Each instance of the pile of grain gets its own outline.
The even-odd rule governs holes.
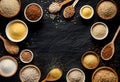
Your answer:
[[[21,6],[19,1],[17,0],[0,0],[0,14],[4,16],[5,17],[12,17],[16,15],[17,15],[20,10],[20,6]]]
[[[29,65],[25,67],[24,66],[21,72],[20,73],[22,82],[38,82],[39,78],[40,80],[41,74],[36,66],[30,65]]]
[[[117,78],[115,74],[111,71],[106,69],[102,69],[104,70],[100,70],[95,74],[93,82],[117,82]]]
[[[99,16],[103,19],[110,19],[114,17],[116,15],[117,11],[117,7],[113,2],[109,1],[104,1],[100,3],[97,8],[97,12]]]

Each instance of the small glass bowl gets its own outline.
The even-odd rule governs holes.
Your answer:
[[[34,56],[32,51],[28,49],[25,49],[21,51],[20,56],[20,60],[24,63],[30,63],[33,59]],[[23,54],[25,51],[29,52],[31,55],[31,57],[29,61],[25,61],[22,57],[22,55],[25,55]]]
[[[97,40],[102,40],[106,38],[109,32],[108,27],[105,23],[101,22],[98,22],[94,23],[91,27],[90,32],[92,37]],[[96,37],[93,33],[93,28],[97,25],[103,25],[105,27],[106,31],[105,35],[102,37]]]
[[[30,22],[37,22],[42,18],[43,14],[43,10],[41,6],[39,4],[35,3],[31,3],[27,5],[24,10],[24,15],[26,19]],[[26,12],[27,8],[32,5],[35,5],[39,7],[41,12],[41,16],[36,20],[31,20],[27,17]]]
[[[92,6],[88,5],[85,5],[80,8],[80,12],[79,12],[81,17],[84,19],[91,19],[93,17],[94,13],[94,8],[93,10]],[[90,16],[88,17],[83,16],[82,11],[84,8],[90,8],[91,10],[92,11]]]
[[[17,19],[16,19],[12,21],[7,24],[5,31],[6,35],[10,41],[15,42],[21,42],[22,41],[27,37],[28,33],[28,28],[26,24],[24,24],[26,23],[21,20]],[[8,29],[11,24],[16,23],[17,22],[22,23],[25,27],[26,28],[26,32],[23,38],[22,38],[18,40],[12,38],[9,34]]]

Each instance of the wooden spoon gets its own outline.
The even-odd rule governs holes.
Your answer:
[[[48,73],[47,77],[41,82],[51,81],[55,81],[61,78],[61,77],[63,73],[61,69],[59,68],[54,68]]]
[[[66,18],[70,18],[74,15],[75,11],[75,6],[78,2],[80,0],[75,0],[73,4],[69,6],[66,7],[63,12],[63,16]]]
[[[101,52],[101,55],[102,59],[107,60],[111,59],[115,51],[115,49],[114,42],[120,30],[120,26],[119,26],[111,42],[104,46]]]
[[[13,55],[18,54],[19,50],[19,48],[17,44],[7,40],[2,36],[0,34],[0,38],[4,43],[5,48],[8,53],[13,54]]]
[[[73,0],[65,0],[62,2],[54,2],[51,4],[50,5],[48,9],[50,13],[56,13],[60,11],[63,5],[64,5],[72,1]]]

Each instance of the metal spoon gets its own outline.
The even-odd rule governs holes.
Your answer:
[[[0,34],[0,39],[4,42],[4,46],[7,52],[9,52],[9,53],[14,55],[17,54],[18,54],[19,50],[19,48],[17,44],[7,40],[2,36]]]
[[[54,68],[48,73],[47,77],[41,82],[53,81],[57,81],[56,80],[60,79],[63,73],[61,69],[59,68]]]
[[[66,18],[70,18],[74,15],[75,11],[75,6],[78,2],[80,0],[75,0],[73,4],[69,6],[66,7],[63,12],[63,16]]]
[[[50,13],[56,13],[60,11],[63,5],[64,5],[72,1],[73,0],[65,0],[62,2],[54,2],[51,4],[50,5],[48,9]]]
[[[120,30],[120,26],[118,28],[111,42],[104,46],[101,52],[101,57],[102,57],[102,59],[107,60],[111,59],[112,58],[115,51],[115,46],[114,46],[114,42]],[[106,48],[110,48],[111,50],[108,51],[108,50],[106,50]],[[103,54],[105,54],[107,58],[103,57]],[[110,54],[107,54],[107,53],[110,53]],[[110,52],[111,52],[111,53]]]

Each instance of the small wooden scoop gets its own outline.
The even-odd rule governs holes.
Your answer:
[[[44,80],[42,82],[52,81],[56,81],[56,80],[60,79],[63,73],[61,69],[59,68],[53,68],[48,74]]]
[[[0,38],[4,43],[5,48],[8,53],[13,54],[13,55],[18,54],[19,50],[19,48],[17,44],[7,40],[4,38],[2,38],[4,37],[0,35]]]
[[[79,1],[80,0],[75,0],[73,4],[69,6],[68,6],[64,9],[63,16],[66,18],[70,18],[74,15],[75,11],[75,6]]]
[[[120,30],[120,26],[119,26],[111,42],[104,46],[101,52],[101,56],[103,60],[108,60],[112,58],[114,54],[115,50],[114,42]]]
[[[56,13],[60,11],[63,5],[64,5],[72,1],[73,0],[65,0],[62,2],[54,2],[51,4],[50,5],[48,9],[50,13]]]

